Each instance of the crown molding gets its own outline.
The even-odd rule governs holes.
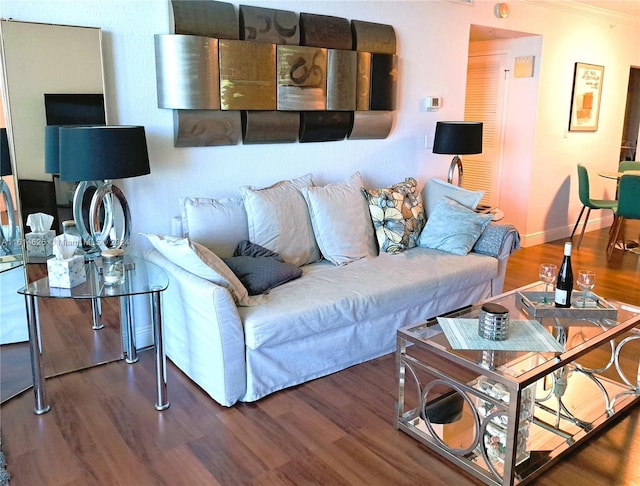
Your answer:
[[[636,23],[640,22],[640,14],[634,15],[617,12],[603,8],[572,0],[518,0],[519,3],[533,5],[574,14],[578,14],[593,18],[604,19],[613,22]]]

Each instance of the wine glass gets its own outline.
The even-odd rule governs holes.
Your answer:
[[[549,285],[554,283],[557,277],[558,269],[555,264],[547,263],[541,263],[539,269],[539,279],[545,283],[545,290],[542,302],[543,306],[550,306],[551,303],[548,297]]]
[[[595,279],[596,277],[595,272],[588,270],[578,270],[578,276],[576,282],[577,286],[582,292],[582,297],[577,301],[582,304],[582,307],[586,307],[586,304],[588,300],[588,295],[595,285]]]

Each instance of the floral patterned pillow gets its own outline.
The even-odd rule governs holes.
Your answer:
[[[398,253],[416,246],[420,234],[426,222],[426,218],[421,195],[417,188],[416,180],[412,178],[406,178],[404,182],[398,183],[388,188],[378,189],[363,189],[362,191],[369,203],[369,208],[380,251],[391,253]]]

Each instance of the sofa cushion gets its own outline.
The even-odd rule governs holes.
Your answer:
[[[376,257],[367,257],[342,266],[336,266],[326,260],[303,267],[302,279],[286,283],[270,291],[268,305],[238,308],[238,312],[244,326],[246,347],[254,349],[300,339],[311,340],[313,336],[343,327],[351,329],[336,342],[336,353],[344,353],[351,333],[358,333],[359,323],[375,320],[382,316],[400,316],[408,309],[425,309],[430,311],[424,318],[431,317],[466,304],[460,301],[460,294],[469,294],[472,300],[487,296],[474,294],[475,290],[498,275],[498,259],[470,252],[466,257],[427,248],[415,248],[396,255],[382,253]],[[417,267],[429,271],[416,271]]]
[[[345,181],[331,184],[321,187],[315,186],[302,189],[307,202],[316,241],[323,256],[336,265],[343,265],[367,256],[374,256],[378,253],[367,202],[362,193],[362,176],[358,172]]]
[[[484,191],[470,191],[436,178],[431,178],[425,185],[423,201],[427,218],[429,218],[439,200],[446,196],[471,209],[475,209],[484,195]]]
[[[299,266],[316,261],[320,259],[320,252],[316,243],[306,203],[300,191],[301,187],[312,187],[311,173],[299,178],[279,182],[266,188],[260,189],[250,186],[244,186],[239,188],[244,200],[248,223],[249,240],[279,254],[284,261]]]
[[[246,212],[243,199],[239,198],[214,199],[199,197],[184,197],[180,201],[183,236],[208,248],[222,258],[232,256],[238,242],[249,238]]]
[[[445,196],[440,199],[433,210],[418,240],[418,245],[422,247],[437,249],[460,255],[466,255],[472,248],[492,218],[492,214],[480,214]]]
[[[261,302],[250,298],[247,290],[229,267],[217,255],[207,248],[186,238],[182,238],[166,235],[160,235],[144,233],[139,233],[148,239],[154,247],[170,261],[188,271],[204,279],[228,289],[237,305],[255,305]]]
[[[421,195],[417,188],[416,180],[412,178],[406,178],[404,182],[398,183],[388,188],[378,189],[364,189],[363,193],[367,198],[378,244],[381,252],[398,253],[416,246],[418,238],[425,223],[425,213],[423,207]]]

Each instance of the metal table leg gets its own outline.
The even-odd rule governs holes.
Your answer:
[[[93,323],[92,330],[99,330],[105,327],[104,326],[101,321],[101,306],[100,299],[96,298],[91,299],[93,319]]]
[[[168,400],[166,372],[166,357],[164,348],[162,322],[161,305],[161,298],[160,291],[155,291],[151,293],[152,319],[156,367],[157,402],[155,406],[156,410],[161,411],[167,409],[170,405]]]
[[[40,415],[50,411],[50,406],[47,402],[42,359],[42,344],[40,336],[40,324],[36,297],[32,295],[25,295],[25,301],[29,334],[29,341],[32,369],[35,404],[34,413]]]
[[[122,296],[120,299],[121,312],[120,316],[121,322],[121,333],[124,341],[123,346],[125,354],[125,361],[130,364],[138,362],[136,345],[135,344],[135,335],[133,321],[133,314],[132,296]]]

